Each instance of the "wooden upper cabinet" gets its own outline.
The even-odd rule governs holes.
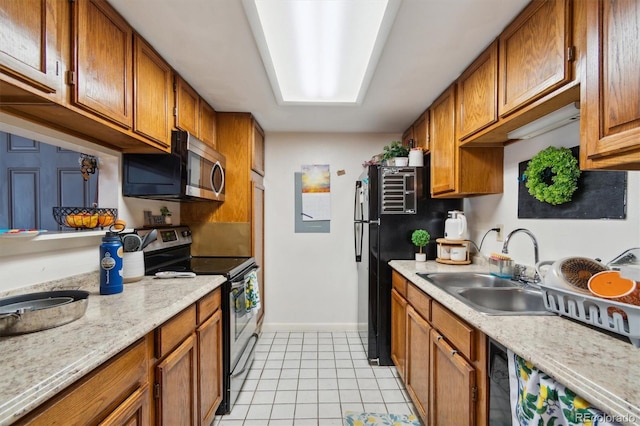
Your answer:
[[[476,423],[476,409],[475,405],[477,394],[475,368],[468,362],[450,345],[437,330],[432,329],[430,333],[431,372],[430,383],[430,419],[429,424],[435,426],[446,426],[450,425],[471,426]]]
[[[175,100],[176,104],[175,119],[175,127],[189,132],[197,137],[199,133],[200,125],[200,98],[197,92],[184,80],[180,76],[176,75],[175,82]]]
[[[571,80],[570,54],[571,40],[571,15],[569,0],[534,0],[503,32],[499,38],[499,101],[498,105],[499,115],[503,117],[560,87]]]
[[[61,66],[58,55],[62,54],[62,36],[59,25],[64,22],[68,22],[62,14],[56,4],[56,0],[26,0],[22,1],[8,0],[0,0],[0,71],[45,93],[54,93],[60,90],[63,83]]]
[[[403,134],[402,137],[402,144],[405,146],[409,146],[411,145],[411,141],[414,140],[414,129],[412,124]]]
[[[429,141],[429,116],[428,111],[425,111],[414,123],[412,127],[413,131],[414,147],[419,147],[423,149],[423,151],[427,152],[430,150]]]
[[[206,144],[216,149],[216,111],[207,103],[203,100],[201,98],[199,104],[200,105],[199,120],[199,138]]]
[[[498,42],[495,41],[464,71],[457,81],[458,107],[458,137],[462,140],[498,121]]]
[[[264,177],[265,172],[264,169],[265,143],[265,139],[264,132],[258,123],[254,119],[253,127],[253,131],[251,151],[252,159],[252,170]]]
[[[586,73],[582,87],[581,114],[581,165],[585,168],[640,169],[640,81],[638,74],[640,67],[640,57],[637,53],[640,49],[640,4],[637,0],[595,1],[586,2],[587,32]]]
[[[140,37],[134,35],[134,131],[156,142],[162,146],[169,148],[171,143],[171,130],[173,126],[172,120],[173,78],[171,67],[155,52],[153,48]]]
[[[456,158],[457,146],[455,134],[455,85],[451,85],[430,107],[430,123],[431,166],[431,191],[434,196],[456,191]]]
[[[72,41],[73,47],[73,73],[70,78],[74,87],[72,91],[72,104],[92,112],[125,128],[131,129],[133,118],[132,105],[133,93],[132,64],[133,30],[122,17],[103,0],[76,0],[72,5],[73,33]]]

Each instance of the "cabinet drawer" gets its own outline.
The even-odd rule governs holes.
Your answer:
[[[196,304],[197,320],[197,325],[202,323],[213,314],[216,310],[220,308],[221,302],[221,292],[220,287],[212,292],[200,299]]]
[[[62,393],[20,423],[31,425],[76,424],[93,424],[106,415],[107,411],[127,400],[136,388],[144,387],[148,381],[147,377],[148,373],[146,342],[142,339],[118,355],[84,379],[68,391]]]
[[[401,274],[394,270],[392,270],[392,288],[394,289],[401,295],[405,298],[407,297],[407,282],[405,278]]]
[[[407,288],[407,301],[422,317],[428,321],[430,321],[431,317],[431,298],[424,293],[416,287],[410,284]]]
[[[474,339],[475,329],[460,319],[447,309],[436,302],[432,304],[431,319],[433,327],[439,330],[442,335],[459,351],[465,355],[469,360],[474,361],[476,356],[474,348]]]
[[[156,329],[156,337],[155,354],[158,359],[162,358],[179,344],[194,331],[196,324],[196,307],[195,303]]]

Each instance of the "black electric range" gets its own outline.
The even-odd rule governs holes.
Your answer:
[[[255,349],[259,337],[257,331],[257,313],[239,307],[246,306],[245,296],[250,279],[257,279],[255,273],[258,267],[253,257],[191,256],[191,230],[186,226],[158,228],[158,239],[144,248],[145,275],[153,275],[163,271],[192,272],[198,275],[224,275],[227,280],[221,287],[222,320],[223,328],[223,397],[216,414],[229,414],[243,386],[254,358]],[[142,238],[151,231],[150,229],[138,229],[138,233]]]

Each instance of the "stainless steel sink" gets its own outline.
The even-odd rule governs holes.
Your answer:
[[[439,287],[445,289],[449,287],[479,288],[496,287],[519,287],[513,281],[488,274],[476,273],[418,273],[417,275],[429,281]]]
[[[464,303],[478,311],[488,315],[554,315],[545,309],[541,294],[538,290],[531,288],[522,288],[520,284],[513,281],[488,274],[476,273],[418,273],[418,275],[445,291]]]

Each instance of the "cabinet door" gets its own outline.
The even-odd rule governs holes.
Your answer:
[[[103,0],[78,0],[73,3],[73,59],[74,75],[71,79],[74,86],[72,93],[72,103],[128,129],[132,128],[132,100],[133,96],[132,79],[132,41],[133,35],[132,28]]]
[[[431,345],[430,343],[431,359],[430,425],[435,426],[439,425],[444,426],[452,425],[463,426],[475,424],[475,400],[477,390],[475,386],[475,369],[433,328],[430,333]]]
[[[134,131],[156,142],[164,147],[170,147],[172,122],[172,71],[170,67],[143,39],[136,35],[134,39]]]
[[[597,160],[598,164],[586,164],[590,168],[606,167],[636,169],[640,168],[640,81],[637,76],[640,65],[640,40],[638,28],[640,24],[640,4],[633,0],[621,0],[617,1],[594,1],[586,2],[587,14],[587,63],[583,94],[587,96],[581,103],[581,154],[585,153],[588,160]],[[633,163],[625,168],[624,163]]]
[[[252,144],[251,148],[252,162],[252,170],[264,177],[265,172],[264,169],[265,142],[265,138],[264,133],[262,129],[258,124],[254,122]]]
[[[424,112],[415,122],[412,127],[413,129],[414,147],[421,147],[423,151],[428,152],[430,148],[429,145],[429,131],[428,126],[429,120],[429,116],[428,112]]]
[[[497,121],[497,104],[498,96],[497,92],[498,78],[498,44],[495,40],[463,73],[457,81],[458,107],[458,136],[462,140]]]
[[[413,139],[415,144],[414,131],[413,125],[412,125],[403,133],[402,138],[402,144],[405,146],[411,146],[411,142]]]
[[[172,426],[182,425],[187,426],[197,424],[196,417],[197,392],[196,387],[196,353],[195,338],[193,334],[156,366],[156,377],[158,389],[156,403],[156,413],[157,423],[161,425]]]
[[[222,312],[219,308],[213,315],[196,330],[197,339],[198,367],[198,425],[210,425],[214,418],[216,410],[222,399]]]
[[[258,271],[258,276],[261,306],[258,316],[258,323],[262,322],[265,310],[264,263],[264,203],[265,189],[262,183],[262,177],[256,174],[252,174],[252,186],[251,190],[252,194],[252,254],[260,268]]]
[[[392,295],[391,302],[391,358],[394,363],[401,378],[405,378],[406,359],[407,305],[407,301],[393,288],[391,295]]]
[[[61,42],[57,27],[58,23],[63,17],[58,15],[58,9],[54,4],[54,0],[0,0],[0,71],[26,83],[45,93],[54,93],[60,89],[61,85],[60,75],[63,71],[58,60]]]
[[[199,123],[200,108],[199,104],[200,100],[198,93],[181,78],[176,76],[176,84],[175,88],[176,92],[175,97],[176,106],[175,115],[175,127],[189,132],[199,138],[199,131],[200,121]]]
[[[106,417],[103,421],[99,423],[99,426],[145,426],[149,424],[149,396],[148,385],[135,391],[122,403]]]
[[[200,99],[199,126],[200,124],[199,132],[199,136],[202,141],[216,150],[216,111],[202,99]]]
[[[499,90],[499,115],[503,117],[560,87],[571,80],[571,71],[569,61],[569,50],[571,38],[569,0],[551,0],[545,1],[535,0],[503,31],[499,38],[500,85]]]
[[[445,194],[456,190],[456,162],[457,146],[455,135],[455,85],[452,85],[433,103],[430,109],[430,130],[431,160],[431,190],[433,195]]]
[[[409,305],[407,305],[406,330],[406,376],[405,380],[406,388],[424,422],[428,424],[429,407],[430,351],[429,335],[431,328],[428,322],[423,318]]]

